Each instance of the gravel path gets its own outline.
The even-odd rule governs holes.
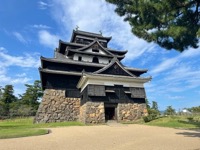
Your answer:
[[[51,129],[52,133],[48,135],[30,137],[10,139],[6,139],[0,140],[0,150],[200,150],[200,131],[196,131],[175,129],[167,128],[138,125],[103,125],[99,126],[87,126],[77,127],[55,128]]]

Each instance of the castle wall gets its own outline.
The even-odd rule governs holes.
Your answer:
[[[119,103],[117,109],[117,117],[118,122],[125,122],[134,121],[141,118],[141,117],[149,115],[148,114],[146,107],[146,104],[142,103],[144,104],[132,103]]]
[[[36,115],[34,121],[36,123],[62,122],[63,121],[78,121],[82,122],[86,124],[96,124],[105,123],[105,113],[104,102],[87,102],[81,106],[80,102],[80,98],[73,98],[65,97],[65,90],[60,90],[46,89],[44,92],[43,98]],[[148,115],[146,107],[146,104],[142,103],[143,104],[133,103],[118,103],[117,108],[117,114],[116,114],[118,123],[119,122],[126,122],[133,121],[139,119],[143,116],[144,116]]]
[[[80,121],[86,124],[90,124],[91,123],[96,124],[101,123],[105,123],[105,118],[104,107],[104,103],[102,102],[86,102],[85,104],[81,106],[80,111]]]
[[[73,98],[65,97],[65,90],[60,90],[46,89],[44,92],[43,98],[36,114],[34,121],[36,123],[44,123],[53,122],[72,121],[77,121],[79,118],[80,102],[80,98]]]

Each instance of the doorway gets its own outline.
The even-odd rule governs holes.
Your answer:
[[[115,111],[116,113],[116,108],[114,107],[105,107],[105,119],[106,121],[111,120],[116,120],[116,114]]]

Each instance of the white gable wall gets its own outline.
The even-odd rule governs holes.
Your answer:
[[[85,54],[81,55],[83,54],[75,54],[73,58],[73,60],[79,61],[78,60],[79,55],[81,58],[82,56],[82,61],[87,62],[92,62],[93,58],[94,56],[95,58],[95,56],[88,55],[83,55]],[[109,63],[109,59],[105,57],[102,57],[96,56],[98,58],[99,59],[99,63],[104,64],[108,64]]]
[[[92,52],[92,48],[85,50],[85,52],[97,53],[101,54],[106,55],[106,53],[100,49],[99,48],[99,52]]]

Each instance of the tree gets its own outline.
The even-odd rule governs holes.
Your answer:
[[[116,5],[116,11],[119,16],[124,16],[124,20],[129,22],[129,23],[132,28],[132,33],[136,35],[137,37],[142,38],[148,42],[152,42],[152,41],[169,50],[173,49],[177,50],[181,52],[190,47],[194,48],[198,48],[198,44],[200,35],[200,0],[106,0],[106,1]]]
[[[7,85],[3,88],[3,92],[1,100],[1,104],[3,108],[6,115],[9,115],[9,109],[10,105],[12,102],[16,102],[17,100],[17,99],[14,94],[14,92],[13,85]]]
[[[148,113],[148,116],[144,116],[143,118],[145,122],[148,122],[154,120],[158,118],[160,114],[160,111],[158,110],[158,106],[157,102],[153,101],[152,102],[152,107],[151,107],[149,102],[148,99],[145,99]]]
[[[3,90],[1,86],[0,87],[0,101],[1,99],[3,94],[2,90]]]
[[[158,105],[156,101],[152,101],[152,109],[157,110],[155,111],[160,111],[158,109]]]
[[[176,110],[171,107],[173,106],[167,106],[167,108],[164,113],[166,115],[173,115],[177,112],[174,111]]]
[[[188,110],[194,113],[200,113],[200,106],[195,106],[197,107],[188,108]]]
[[[27,86],[26,92],[22,95],[21,96],[21,100],[22,104],[26,104],[27,105],[35,108],[36,109],[37,109],[39,104],[38,100],[42,97],[43,94],[41,86],[41,82],[39,80],[35,80],[33,85],[25,84],[26,88]]]

